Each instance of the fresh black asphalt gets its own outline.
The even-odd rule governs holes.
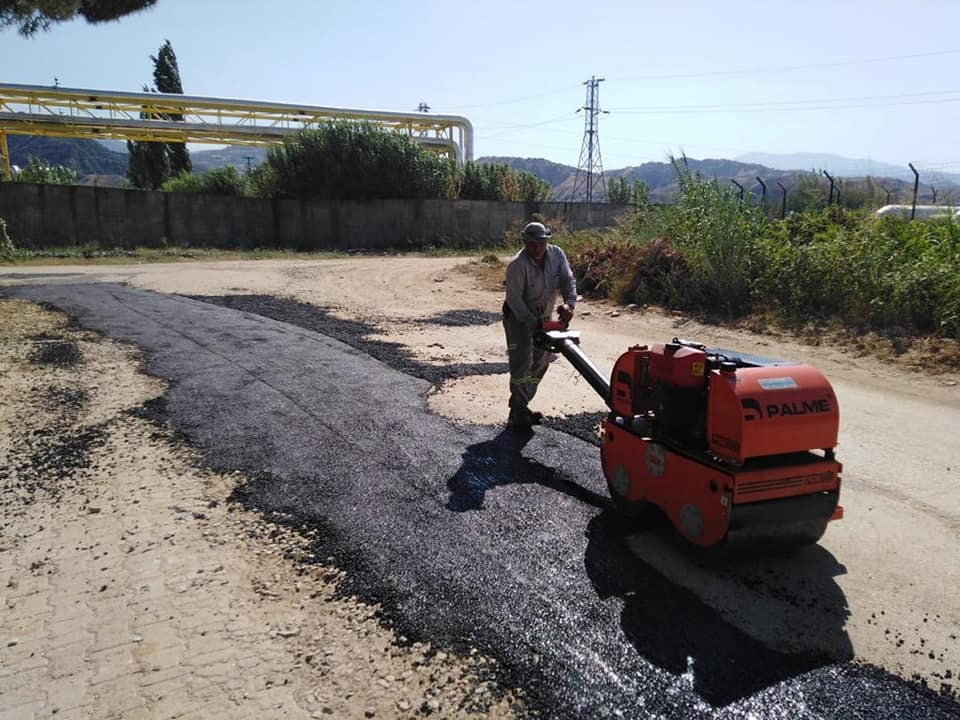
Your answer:
[[[457,423],[428,413],[424,398],[432,382],[399,370],[321,332],[257,314],[184,297],[163,295],[107,284],[11,286],[4,293],[54,305],[68,313],[81,325],[142,348],[148,372],[169,382],[164,411],[172,427],[198,446],[210,466],[219,471],[239,470],[250,479],[235,496],[254,508],[278,513],[318,530],[318,553],[348,571],[345,591],[383,605],[384,619],[406,637],[465,652],[474,647],[500,661],[502,682],[523,687],[531,710],[545,718],[958,718],[960,706],[953,700],[870,667],[808,655],[788,655],[768,649],[724,620],[715,610],[632,555],[623,543],[622,526],[608,507],[596,446],[547,427],[523,437],[495,427]],[[836,633],[842,633],[846,601],[828,571],[836,562],[821,547],[813,550],[823,555],[823,577],[809,577],[836,611]]]

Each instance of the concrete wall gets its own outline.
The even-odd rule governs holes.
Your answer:
[[[255,199],[185,193],[169,193],[82,186],[37,185],[0,181],[0,216],[7,221],[8,231],[16,246],[31,249],[89,245],[126,248],[163,246],[237,248],[280,248],[302,250],[366,248],[377,249],[399,249],[429,244],[461,245],[496,242],[535,211],[571,229],[611,226],[624,207],[619,205],[544,202],[531,204],[481,201],[415,200],[381,200],[366,202],[337,202],[283,199]]]

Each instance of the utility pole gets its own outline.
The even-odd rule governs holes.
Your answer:
[[[581,199],[588,203],[592,203],[596,197],[601,198],[605,195],[603,170],[599,144],[598,125],[598,115],[608,113],[599,108],[599,83],[605,80],[594,76],[583,83],[587,88],[585,105],[577,109],[585,111],[585,129],[579,162],[570,199],[574,201]]]
[[[251,164],[253,156],[248,155],[242,156],[246,162],[246,174],[249,175],[251,171]]]

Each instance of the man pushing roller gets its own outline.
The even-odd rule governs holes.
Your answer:
[[[545,349],[534,347],[533,337],[542,322],[551,319],[558,296],[562,295],[564,303],[556,308],[561,321],[568,322],[572,319],[576,300],[576,282],[564,251],[560,247],[547,243],[552,234],[541,222],[530,222],[523,227],[522,236],[524,247],[509,263],[506,270],[506,299],[503,305],[503,321],[506,337],[510,375],[510,391],[508,427],[528,431],[542,419],[542,414],[529,411],[528,405],[533,398],[550,362],[549,354]]]

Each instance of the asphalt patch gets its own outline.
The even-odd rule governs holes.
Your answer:
[[[229,295],[225,296],[187,296],[192,299],[259,315],[283,322],[327,336],[365,353],[396,370],[439,386],[447,381],[468,376],[501,374],[509,372],[508,363],[452,363],[444,365],[435,365],[419,361],[408,348],[398,343],[374,339],[382,331],[375,326],[358,320],[347,320],[335,317],[328,309],[289,299],[263,295]],[[458,324],[477,324],[475,320],[480,315],[470,315],[473,321],[465,323],[460,315]],[[415,325],[418,321],[412,319],[407,323]],[[472,313],[481,313],[481,311],[461,311]]]
[[[500,322],[503,314],[487,311],[486,310],[451,310],[418,320],[419,323],[452,327],[485,326]]]
[[[600,412],[601,413],[582,413],[563,417],[551,416],[545,416],[541,424],[570,435],[599,447],[600,443],[599,429],[602,421],[608,414]]]
[[[46,365],[64,368],[75,366],[83,360],[82,352],[77,343],[73,340],[47,334],[42,334],[29,338],[35,345],[28,357],[29,361],[37,365]]]
[[[43,400],[49,409],[58,413],[76,416],[83,411],[89,402],[89,392],[84,388],[76,388],[60,386],[52,386],[43,391]]]
[[[0,465],[0,491],[6,511],[19,504],[32,504],[41,496],[56,501],[65,493],[79,493],[84,491],[84,472],[90,465],[90,457],[95,450],[105,444],[107,437],[106,428],[101,425],[82,428],[61,427],[56,424],[50,426],[21,433],[18,438],[18,446],[9,453],[6,464]]]

